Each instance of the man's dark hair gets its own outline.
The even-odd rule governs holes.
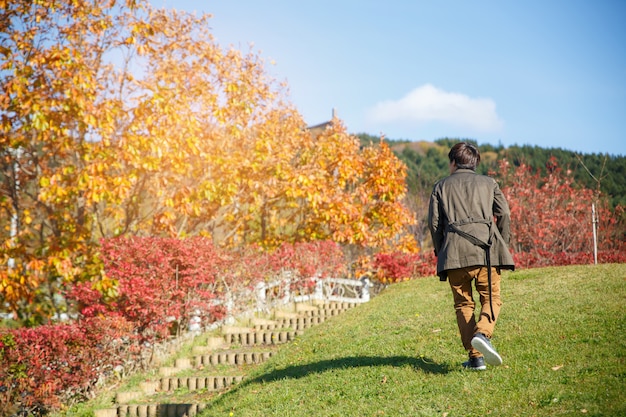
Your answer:
[[[458,169],[470,169],[475,171],[480,161],[480,153],[477,147],[468,142],[461,142],[454,145],[450,150],[448,156],[450,162],[455,162]]]

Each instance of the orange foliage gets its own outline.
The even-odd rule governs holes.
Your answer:
[[[235,246],[257,244],[271,249],[285,242],[331,239],[337,242],[371,248],[397,248],[415,251],[415,243],[404,230],[413,220],[401,202],[405,192],[405,168],[384,143],[363,150],[337,118],[329,129],[314,137],[279,85],[268,78],[259,55],[219,47],[209,30],[210,16],[152,9],[146,2],[109,0],[37,2],[14,0],[2,2],[0,17],[5,35],[0,40],[0,81],[4,94],[0,101],[0,205],[3,245],[0,249],[0,300],[19,316],[43,321],[67,308],[54,295],[62,292],[67,282],[105,280],[98,252],[98,239],[120,235],[211,236],[215,244]]]

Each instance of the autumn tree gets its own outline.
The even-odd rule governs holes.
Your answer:
[[[3,245],[0,249],[0,301],[21,318],[40,321],[64,311],[62,292],[67,283],[90,280],[96,289],[111,291],[116,285],[104,275],[98,253],[98,239],[128,234],[175,237],[209,235],[216,244],[233,246],[255,244],[272,249],[282,242],[331,239],[342,243],[375,247],[396,243],[415,249],[410,239],[398,240],[410,218],[400,202],[404,192],[405,169],[385,144],[361,149],[338,119],[330,129],[315,137],[288,100],[283,86],[268,78],[259,55],[218,46],[209,29],[209,16],[154,9],[142,1],[2,1],[0,51],[3,57],[0,80],[2,86],[0,199]]]
[[[115,27],[122,18],[114,13],[117,7],[131,4],[114,1],[24,1],[0,1],[0,53],[2,57],[0,69],[0,83],[3,93],[0,99],[0,182],[0,213],[2,221],[0,232],[5,243],[0,250],[0,300],[22,319],[36,319],[62,313],[58,295],[64,283],[98,273],[93,234],[94,204],[102,197],[99,190],[108,188],[104,175],[104,156],[109,153],[106,141],[96,140],[111,120],[105,101],[100,99],[103,53],[115,43]]]
[[[402,202],[406,192],[406,167],[393,153],[382,138],[379,144],[361,148],[358,138],[348,135],[344,125],[336,118],[332,124],[316,138],[314,146],[304,155],[305,167],[296,179],[295,196],[306,200],[306,208],[302,216],[300,232],[303,236],[329,239],[346,244],[353,244],[387,249],[391,246],[399,246],[415,247],[414,240],[408,237],[406,227],[414,222],[409,212]]]
[[[606,197],[598,191],[579,186],[574,180],[571,171],[563,171],[555,158],[551,158],[546,166],[547,174],[543,175],[524,164],[512,169],[507,160],[501,160],[499,174],[503,184],[503,191],[507,197],[511,210],[511,243],[515,252],[527,254],[534,258],[534,266],[542,265],[542,257],[548,265],[560,255],[567,254],[571,256],[585,253],[589,254],[593,253],[592,225],[592,203],[597,207],[599,222],[599,250],[623,250],[624,242],[620,226],[621,208],[611,211]]]
[[[148,65],[144,76],[133,81],[131,107],[120,154],[136,191],[128,193],[126,207],[134,200],[145,205],[131,213],[150,212],[151,216],[125,219],[133,230],[182,236],[200,233],[209,233],[216,243],[233,245],[255,243],[272,247],[284,241],[331,239],[340,242],[379,244],[386,238],[394,237],[409,218],[399,202],[404,194],[405,168],[384,145],[360,150],[357,139],[350,136],[339,120],[335,120],[331,128],[314,138],[299,114],[286,102],[282,89],[266,77],[261,60],[254,54],[243,55],[232,49],[224,51],[214,41],[208,29],[208,17],[153,10],[144,18],[133,23],[132,43],[137,45],[136,54]],[[137,199],[137,187],[141,187],[141,198]]]

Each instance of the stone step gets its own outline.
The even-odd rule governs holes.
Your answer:
[[[229,365],[244,365],[259,364],[270,358],[275,353],[271,350],[257,351],[228,350],[224,351],[213,352],[209,354],[199,355],[195,356],[194,361],[196,367],[206,366]]]
[[[316,306],[321,309],[334,310],[347,310],[355,307],[359,305],[359,303],[353,302],[330,302],[322,300],[313,300],[312,304]]]
[[[319,316],[315,317],[307,317],[285,318],[277,319],[278,328],[290,328],[296,330],[303,330],[314,326],[322,323],[326,320],[326,316]]]
[[[294,311],[282,310],[274,310],[272,313],[272,317],[275,319],[288,319],[301,317],[302,316],[298,313]]]
[[[298,336],[303,334],[303,330],[299,330],[295,331],[275,331],[245,332],[224,334],[224,340],[229,344],[246,346],[267,345],[275,345],[289,342],[294,340]]]
[[[274,319],[305,317],[330,317],[335,316],[357,305],[354,303],[330,303],[316,305],[296,303],[296,304],[287,305],[278,309],[274,310],[273,315]]]
[[[252,317],[248,320],[250,324],[250,325],[254,327],[256,329],[263,328],[264,326],[268,326],[275,325],[276,321],[271,319],[259,317]]]
[[[153,396],[159,393],[166,392],[171,392],[183,388],[192,391],[200,390],[211,391],[219,391],[241,382],[244,377],[240,375],[234,376],[197,376],[175,377],[163,377],[155,381],[151,381],[140,386],[143,391],[127,391],[117,392],[115,396],[115,400],[117,404],[128,404],[134,401],[147,397]]]
[[[249,319],[249,323],[252,328],[256,331],[269,330],[277,330],[282,328],[289,327],[284,325],[284,324],[277,320],[272,319],[258,318],[254,317]]]
[[[259,324],[254,324],[254,330],[256,331],[289,329],[294,330],[304,330],[324,322],[326,318],[325,316],[308,316],[304,317],[300,315],[294,315],[293,317],[277,318],[273,320],[267,320],[266,322]]]
[[[159,367],[159,375],[164,376],[168,376],[173,375],[181,371],[194,368],[191,359],[187,358],[180,358],[176,359],[174,367]]]
[[[205,346],[193,346],[193,358],[177,359],[174,366],[160,368],[159,372],[161,376],[158,380],[140,382],[138,391],[120,392],[115,395],[118,406],[94,411],[95,417],[192,417],[207,408],[207,404],[132,404],[132,402],[164,392],[170,392],[182,388],[190,390],[221,391],[244,380],[244,376],[190,376],[180,377],[174,375],[181,371],[209,366],[226,365],[242,366],[262,363],[275,353],[271,350],[227,349],[231,345],[251,346],[276,345],[289,342],[303,334],[305,329],[322,323],[327,319],[357,305],[356,303],[320,303],[315,301],[311,303],[295,303],[282,310],[275,310],[272,315],[272,319],[260,318],[251,318],[241,326],[223,326],[221,330],[222,335],[208,338]]]
[[[307,317],[324,317],[328,318],[334,316],[336,316],[348,310],[347,309],[331,308],[321,308],[323,309],[311,310],[307,310],[299,313]]]
[[[228,345],[225,341],[223,337],[219,336],[212,336],[207,339],[207,343],[204,345],[192,346],[192,354],[202,354],[209,353],[217,349],[223,349],[228,347]]]
[[[243,381],[243,376],[239,375],[234,376],[211,376],[189,377],[165,377],[160,379],[160,391],[173,391],[180,388],[185,388],[191,391],[198,390],[219,391]]]
[[[193,369],[197,369],[208,366],[227,365],[244,365],[259,364],[270,358],[274,352],[270,350],[265,350],[261,351],[257,350],[252,351],[248,350],[241,350],[234,349],[230,350],[225,350],[202,352],[198,354],[194,354],[194,358],[184,358],[176,360],[176,365],[172,367],[159,367],[159,376],[172,376],[182,371]]]
[[[95,410],[94,417],[194,417],[207,408],[208,404],[200,403],[198,404],[126,404],[105,409]]]
[[[225,335],[237,333],[255,332],[253,331],[255,331],[254,327],[244,326],[236,326],[226,325],[221,327],[221,333]]]

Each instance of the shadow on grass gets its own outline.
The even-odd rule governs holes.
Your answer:
[[[422,372],[430,374],[449,374],[452,370],[448,364],[439,364],[426,357],[390,356],[391,357],[365,356],[351,356],[341,358],[325,360],[299,365],[288,366],[286,368],[274,370],[250,379],[246,378],[240,383],[234,386],[224,393],[214,398],[211,402],[213,406],[218,407],[231,396],[241,392],[241,390],[251,385],[275,382],[287,379],[297,379],[306,377],[313,374],[320,374],[329,371],[365,367],[390,366],[398,367],[411,366],[415,372]]]
[[[320,361],[302,365],[289,366],[283,369],[278,369],[249,380],[244,381],[245,384],[260,382],[270,382],[288,378],[295,379],[305,377],[311,374],[320,373],[337,369],[344,369],[362,367],[387,366],[393,366],[400,367],[410,365],[414,370],[432,374],[446,374],[450,372],[450,367],[446,364],[439,364],[427,358],[421,358],[402,356],[381,357],[371,356],[353,356],[347,357]]]

